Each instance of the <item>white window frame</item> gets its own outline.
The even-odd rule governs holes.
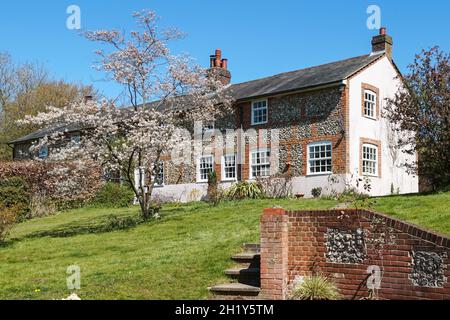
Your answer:
[[[266,124],[268,123],[269,113],[268,99],[261,99],[263,100],[258,100],[252,101],[251,106],[251,125],[261,125]],[[256,122],[255,119],[256,104],[257,104],[264,102],[265,104],[265,108],[257,108],[263,110],[265,109],[266,111],[266,117],[265,121]]]
[[[367,89],[365,89],[364,92],[364,108],[363,113],[364,117],[365,117],[376,120],[377,116],[377,102],[378,96],[377,98],[377,93],[371,90]],[[373,109],[373,116],[369,114],[366,114],[366,104],[368,104],[372,105]],[[366,95],[369,95],[373,96],[374,100],[373,101],[371,100],[366,98]]]
[[[363,143],[361,151],[361,162],[362,160],[361,167],[362,174],[363,176],[367,176],[378,177],[379,175],[379,168],[378,170],[379,162],[379,149],[377,145],[369,143]],[[365,157],[365,148],[368,148],[373,150],[374,151],[375,159],[376,160]],[[373,163],[374,167],[374,173],[368,172],[365,171],[366,165],[365,167],[365,162],[368,162]]]
[[[307,170],[308,176],[323,175],[327,175],[332,174],[332,167],[333,155],[332,142],[330,141],[319,141],[321,142],[316,142],[308,144],[307,147]],[[323,146],[330,146],[330,149],[331,155],[329,158],[328,156],[316,158],[311,158],[311,153],[310,148],[313,147],[321,147]],[[311,162],[314,161],[331,161],[331,170],[327,171],[319,172],[312,172],[311,169],[312,169]]]
[[[237,181],[237,154],[224,154],[226,155],[222,156],[221,175],[222,181]],[[234,164],[235,176],[234,178],[230,178],[226,177],[226,158],[228,157],[234,157]],[[230,168],[234,168],[231,166],[227,167]]]
[[[271,150],[269,149],[258,149],[256,150],[251,150],[249,160],[250,158],[249,169],[249,177],[252,181],[252,179],[269,177],[270,176],[271,166]],[[268,162],[264,163],[257,164],[253,164],[253,160],[256,154],[262,153],[266,153],[268,152],[269,153],[268,158]],[[268,166],[268,173],[267,175],[255,176],[253,173],[253,168],[257,166]]]
[[[202,160],[207,158],[211,159],[211,172],[214,172],[214,164],[215,166],[214,160],[214,156],[212,155],[205,155],[200,157],[199,157],[197,161],[197,182],[199,183],[203,183],[208,182],[208,177],[205,179],[202,178],[201,167]]]

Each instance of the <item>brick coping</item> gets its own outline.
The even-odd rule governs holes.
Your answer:
[[[345,213],[353,215],[360,214],[364,217],[370,219],[374,217],[382,217],[386,222],[386,226],[394,228],[412,236],[420,238],[425,241],[430,242],[438,246],[450,247],[450,237],[425,228],[412,223],[401,220],[390,216],[386,214],[366,209],[346,209],[324,210],[287,210],[280,208],[269,208],[264,210],[263,216],[280,216],[287,215],[285,216],[304,215],[312,215],[336,213]]]

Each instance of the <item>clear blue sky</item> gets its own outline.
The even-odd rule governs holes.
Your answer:
[[[146,8],[158,12],[163,26],[175,26],[188,34],[187,38],[171,46],[175,53],[187,52],[201,64],[207,66],[215,48],[221,48],[228,59],[235,83],[351,57],[370,52],[370,39],[377,32],[366,27],[367,7],[373,3],[381,8],[382,25],[388,27],[388,33],[394,37],[394,59],[403,72],[419,50],[438,44],[446,51],[450,51],[450,0],[410,1],[351,0],[339,1],[311,1],[293,0],[289,1],[237,0],[216,1],[198,0],[130,0],[126,1],[104,0],[44,0],[38,1],[16,0],[12,1],[2,1],[0,13],[0,51],[8,51],[19,62],[30,61],[42,61],[56,78],[93,85],[109,98],[118,95],[119,88],[103,80],[103,76],[91,68],[95,60],[96,45],[87,41],[75,31],[66,29],[67,7],[72,4],[79,5],[82,15],[82,30],[92,30],[104,28],[117,28],[128,30],[134,28],[131,14],[135,11]]]

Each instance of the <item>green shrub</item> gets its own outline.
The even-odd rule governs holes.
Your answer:
[[[17,177],[6,179],[0,181],[0,206],[6,208],[10,208],[14,207],[17,215],[17,219],[21,221],[29,217],[30,211],[31,196],[28,190],[26,182],[22,179]]]
[[[215,172],[211,172],[208,176],[208,182],[207,197],[207,201],[211,204],[215,206],[216,206],[220,203],[221,199],[221,197],[218,185],[217,177],[217,173]]]
[[[103,227],[101,231],[104,232],[108,232],[124,230],[135,227],[143,222],[141,219],[134,217],[119,217],[115,215],[108,215],[106,223]]]
[[[4,241],[9,233],[10,230],[16,222],[17,220],[17,213],[16,215],[17,208],[13,206],[14,207],[8,207],[8,208],[0,204],[0,243],[4,242]]]
[[[320,187],[316,187],[318,188],[313,188],[311,192],[311,193],[314,198],[318,198],[320,197],[322,193],[322,188]]]
[[[294,300],[339,300],[341,297],[335,284],[326,277],[321,275],[318,275],[306,278],[303,283],[296,287],[293,291],[291,297]]]
[[[135,195],[131,188],[129,186],[112,183],[106,183],[97,193],[95,197],[91,200],[90,204],[93,206],[112,208],[116,208],[125,207],[131,206]]]
[[[260,183],[254,182],[241,182],[234,185],[226,192],[226,196],[232,200],[253,199],[259,199],[264,197],[263,189]]]

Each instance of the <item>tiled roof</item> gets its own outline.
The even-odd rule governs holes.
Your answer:
[[[344,80],[380,57],[385,53],[379,53],[377,54],[365,55],[357,57],[299,70],[283,73],[269,77],[237,84],[231,86],[233,96],[236,100],[240,100],[257,97],[282,93],[329,84]]]
[[[348,59],[290,72],[283,73],[268,77],[242,83],[230,85],[231,94],[236,101],[266,96],[283,93],[335,83],[346,79],[350,76],[384,55],[384,51],[380,53],[365,55]],[[82,128],[73,128],[61,126],[43,129],[30,134],[10,142],[12,144],[20,143],[32,140],[36,140],[44,137],[56,131],[62,131],[71,132],[78,131]]]

